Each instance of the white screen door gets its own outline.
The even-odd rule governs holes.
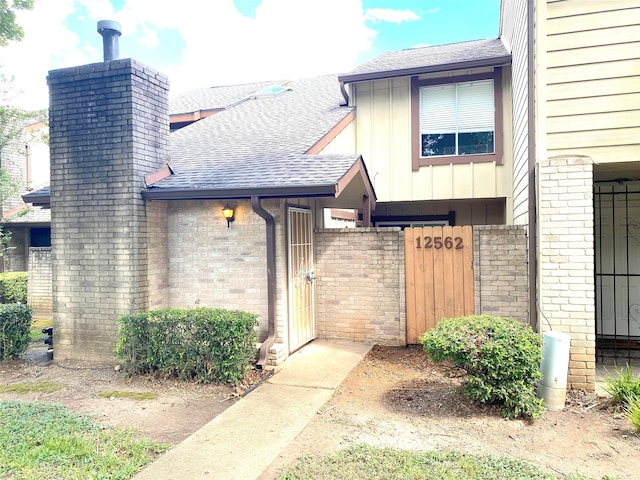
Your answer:
[[[314,297],[313,233],[312,215],[310,210],[300,208],[288,207],[288,246],[289,250],[288,261],[289,307],[289,352],[294,351],[315,338]]]

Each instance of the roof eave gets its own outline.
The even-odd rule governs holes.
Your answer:
[[[345,83],[352,83],[356,82],[417,75],[475,68],[496,67],[510,64],[513,57],[509,54],[504,56],[472,60],[443,64],[382,71],[357,74],[348,74],[339,76],[338,80]]]
[[[25,203],[34,206],[49,208],[50,204],[50,194],[39,194],[36,192],[32,192],[34,193],[29,193],[22,195],[22,198]]]
[[[163,189],[151,188],[142,191],[142,197],[147,200],[195,200],[218,199],[248,199],[254,196],[265,198],[293,198],[316,197],[335,197],[337,193],[337,185],[332,183],[312,186],[268,187],[224,189]],[[50,208],[50,195],[33,195],[27,194],[22,197],[25,202],[35,206]]]
[[[373,185],[372,185],[364,162],[361,155],[357,160],[339,181],[337,185],[336,196],[337,198],[342,193],[356,176],[358,176],[362,179],[365,192],[364,194],[370,203],[372,211],[375,209],[377,198]]]
[[[143,198],[147,200],[195,200],[218,199],[247,199],[255,196],[263,198],[284,198],[307,197],[335,197],[337,192],[337,187],[335,183],[309,186],[285,186],[246,188],[214,189],[147,189],[142,191]]]

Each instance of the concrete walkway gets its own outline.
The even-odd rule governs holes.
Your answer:
[[[370,350],[371,346],[352,342],[316,340],[288,358],[284,365],[266,382],[217,416],[209,423],[159,458],[136,476],[134,480],[193,480],[202,479],[247,480],[256,479],[306,426],[333,394],[335,390],[349,373]]]

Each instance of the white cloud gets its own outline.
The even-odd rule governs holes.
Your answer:
[[[380,22],[387,22],[399,24],[405,22],[419,20],[420,18],[416,13],[411,10],[406,9],[404,10],[400,10],[380,8],[372,8],[366,10],[365,15],[366,19],[375,23]]]
[[[192,0],[190,11],[181,11],[170,14],[161,5],[172,2],[152,3],[157,6],[152,14],[146,17],[148,23],[160,28],[177,28],[185,43],[181,64],[169,70],[173,90],[205,85],[215,85],[262,80],[286,78],[347,71],[355,66],[358,54],[370,48],[376,32],[366,26],[361,2],[357,0],[326,0],[302,3],[298,0],[265,0],[257,7],[254,18],[245,17],[236,10],[232,0],[211,2],[206,0]],[[149,0],[130,0],[127,5],[134,12]]]
[[[73,0],[58,0],[54,2],[39,0],[33,11],[19,11],[16,19],[26,32],[22,42],[15,42],[4,48],[0,49],[0,63],[4,75],[10,78],[14,78],[16,89],[25,93],[17,97],[16,103],[26,108],[41,108],[47,105],[46,77],[50,64],[60,62],[70,63],[77,62],[84,63],[86,57],[80,46],[80,39],[78,35],[68,30],[62,25],[66,18],[73,10]]]
[[[122,26],[123,37],[134,51],[123,51],[121,39],[121,57],[132,56],[169,75],[173,92],[203,86],[307,76],[326,73],[342,73],[355,68],[359,54],[371,49],[376,31],[366,25],[372,10],[364,12],[361,0],[263,0],[256,10],[255,18],[245,17],[236,10],[233,0],[191,0],[177,3],[173,0],[127,0],[121,10],[115,11],[110,0],[38,0],[32,12],[20,12],[18,20],[25,30],[25,40],[0,50],[0,62],[6,75],[15,75],[16,84],[26,93],[18,104],[28,108],[39,108],[47,105],[46,77],[48,70],[101,61],[101,41],[95,29],[96,20],[108,19],[118,21]],[[184,43],[177,63],[170,64],[163,58],[179,56],[161,54],[177,47],[162,42],[162,34],[169,29],[178,32]],[[69,18],[77,18],[82,13],[84,24],[91,23],[93,37],[82,38],[67,28]],[[394,18],[390,10],[377,9],[376,19],[391,18],[396,22],[414,19],[407,11],[397,11]],[[142,51],[151,52],[166,63],[157,65],[138,55],[137,47]]]
[[[158,31],[151,28],[148,25],[144,24],[142,26],[142,34],[140,38],[140,43],[149,48],[156,48],[160,43],[159,37],[158,35]]]

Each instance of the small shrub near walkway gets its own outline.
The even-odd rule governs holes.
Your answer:
[[[19,480],[36,479],[63,479],[72,480],[99,479],[122,480],[130,478],[168,448],[164,445],[139,439],[133,431],[108,429],[86,417],[73,414],[58,404],[5,401],[0,403],[0,478]]]
[[[502,405],[503,415],[508,418],[521,417],[539,418],[544,410],[543,400],[536,398],[535,391],[536,381],[541,377],[540,369],[542,340],[530,327],[510,319],[485,315],[472,316],[442,319],[436,327],[426,332],[421,339],[425,350],[433,361],[440,362],[451,359],[457,367],[465,369],[467,376],[465,392],[469,397],[482,403]]]
[[[256,339],[257,315],[248,312],[206,308],[193,309],[162,309],[119,318],[120,332],[115,354],[127,370],[133,373],[158,372],[167,376],[175,376],[182,380],[193,380],[203,383],[213,382],[235,384],[245,375],[256,354]]]

